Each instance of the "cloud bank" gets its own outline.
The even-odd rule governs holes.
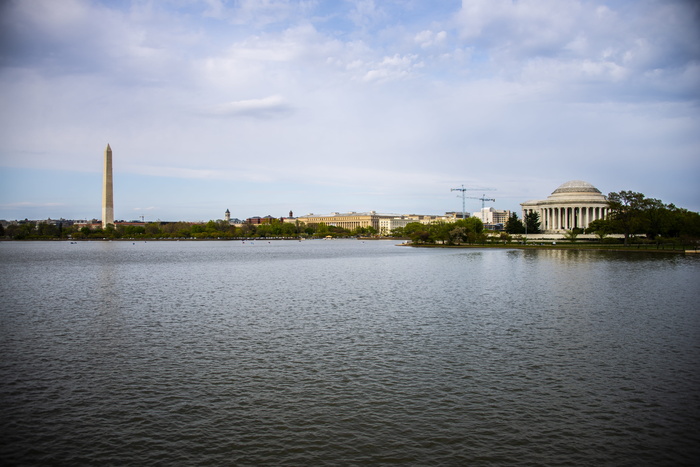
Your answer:
[[[309,211],[374,210],[396,212],[441,212],[461,206],[449,189],[461,185],[498,187],[495,208],[514,209],[527,199],[544,197],[566,180],[585,179],[605,192],[631,189],[698,211],[700,196],[693,174],[700,168],[699,102],[700,90],[700,7],[687,1],[465,0],[460,4],[407,1],[375,2],[256,1],[122,2],[34,0],[3,2],[0,13],[0,166],[15,177],[46,178],[45,188],[35,186],[36,205],[53,201],[61,191],[59,204],[99,216],[101,152],[109,141],[115,153],[116,198],[122,193],[124,217],[142,205],[159,206],[158,218],[215,219],[228,207],[235,217]],[[19,189],[2,188],[2,219],[50,213],[37,207],[21,216],[19,203],[29,201]],[[90,196],[57,189],[63,176],[87,180]]]

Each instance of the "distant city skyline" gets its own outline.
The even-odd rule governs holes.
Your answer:
[[[544,198],[567,180],[586,180],[603,192],[631,190],[700,212],[700,26],[700,4],[681,0],[534,0],[392,1],[350,0],[343,2],[274,1],[109,2],[96,0],[38,1],[0,4],[0,219],[100,218],[102,155],[107,142],[113,150],[114,217],[120,219],[203,221],[222,218],[227,207],[234,217],[360,211],[433,214],[463,210],[455,187],[492,187],[490,207],[520,213],[520,202]],[[478,212],[482,202],[470,198],[465,210]]]

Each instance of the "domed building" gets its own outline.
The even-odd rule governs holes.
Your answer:
[[[585,229],[592,221],[606,218],[609,210],[606,197],[595,187],[590,183],[579,180],[565,182],[560,186],[545,200],[534,200],[521,203],[523,220],[528,213],[535,212],[539,214],[540,222],[540,227],[543,233],[562,233],[566,230],[577,228]]]

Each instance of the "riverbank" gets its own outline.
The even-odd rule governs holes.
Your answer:
[[[425,244],[403,243],[398,246],[407,246],[419,248],[448,248],[471,249],[513,249],[536,250],[567,250],[590,251],[642,252],[655,253],[678,254],[700,254],[700,247],[693,249],[687,249],[687,246],[676,246],[673,248],[669,245],[662,245],[658,247],[655,245],[630,245],[626,246],[620,245],[603,245],[567,244],[546,245],[518,244],[459,244],[455,245],[439,244]]]

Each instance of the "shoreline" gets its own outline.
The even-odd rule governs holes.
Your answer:
[[[611,247],[590,246],[574,245],[576,246],[528,245],[518,245],[514,244],[498,245],[450,245],[422,244],[402,243],[397,246],[405,246],[417,248],[444,248],[467,249],[510,249],[533,250],[551,250],[592,251],[627,252],[642,253],[691,254],[700,254],[700,248],[695,250],[677,249],[639,248],[634,246],[622,247],[616,245]]]

